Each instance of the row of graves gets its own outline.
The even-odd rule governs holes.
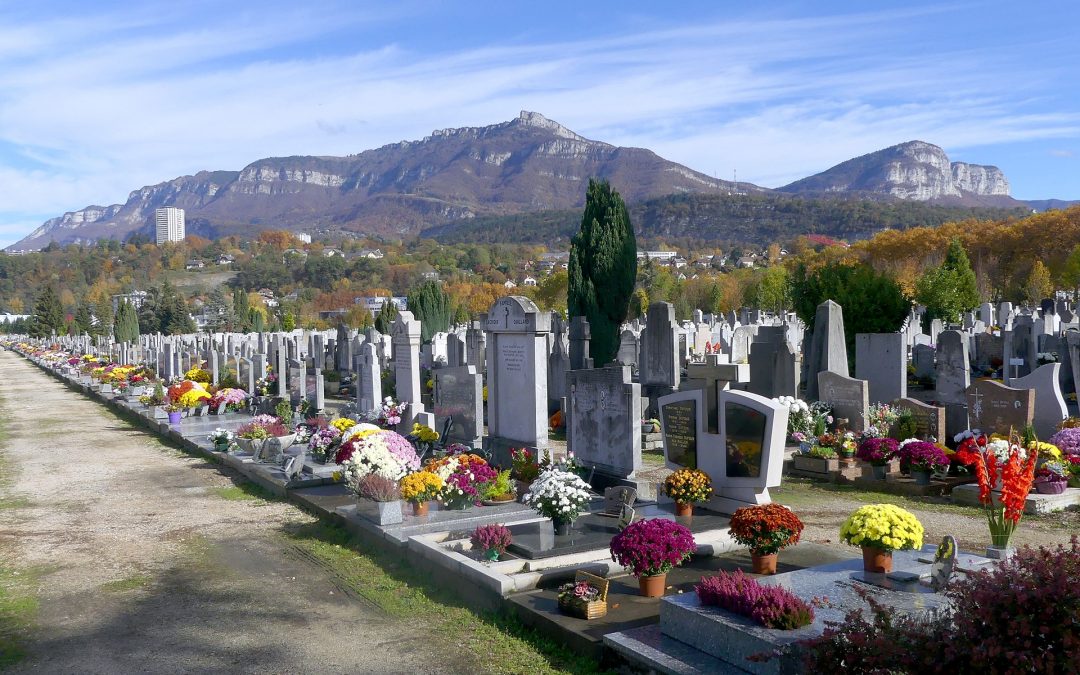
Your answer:
[[[523,620],[597,656],[620,658],[664,672],[798,672],[798,641],[821,635],[827,621],[841,620],[868,589],[879,603],[900,615],[945,607],[948,579],[992,567],[1009,544],[996,538],[985,556],[958,552],[954,541],[924,545],[922,526],[907,511],[886,513],[897,524],[886,564],[824,547],[797,546],[779,568],[752,532],[779,516],[792,530],[780,546],[797,543],[802,524],[788,509],[772,504],[769,490],[818,447],[823,436],[863,433],[880,420],[883,403],[908,411],[919,439],[941,439],[954,428],[1013,429],[1041,421],[1039,387],[1022,378],[1038,376],[1061,397],[1058,362],[1050,376],[1013,371],[1010,386],[971,377],[979,362],[969,354],[983,335],[1000,336],[1004,331],[984,324],[941,331],[927,342],[915,314],[898,334],[858,336],[855,378],[849,377],[841,307],[828,301],[819,308],[813,332],[792,317],[749,311],[676,322],[671,304],[653,303],[645,320],[623,326],[617,362],[596,368],[589,357],[589,323],[542,312],[526,297],[499,299],[485,316],[422,344],[420,321],[402,311],[389,335],[352,331],[145,336],[135,346],[82,337],[7,343],[51,373],[172,439],[234,468],[259,485],[346,525],[364,539],[405,552],[416,564],[462,581],[471,602],[508,608]],[[740,615],[718,589],[728,585],[797,609],[799,629],[783,630]],[[938,388],[928,402],[907,398],[908,371],[918,347],[933,347]],[[659,487],[644,479],[642,447],[658,441],[671,475]],[[567,453],[552,453],[548,427],[553,414],[565,422]],[[732,577],[743,562],[724,555],[749,548],[758,577]],[[343,406],[326,375],[352,385],[352,400]],[[844,539],[858,545],[860,519],[881,514],[853,514]],[[891,457],[882,484],[907,482]],[[746,657],[775,649],[784,656],[760,663]],[[966,375],[962,397],[942,398]],[[1027,315],[1010,310],[1009,332]],[[1053,325],[1066,345],[1070,322]]]

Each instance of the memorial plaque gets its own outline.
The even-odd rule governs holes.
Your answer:
[[[685,400],[664,404],[661,409],[661,419],[667,458],[669,462],[690,468],[697,468],[697,400]]]
[[[917,400],[908,398],[902,398],[894,401],[894,406],[902,410],[910,411],[916,426],[915,437],[923,440],[932,438],[936,441],[945,438],[945,408],[927,404]]]
[[[726,476],[738,478],[755,478],[760,476],[766,433],[766,416],[759,411],[738,403],[728,402],[725,406],[726,437],[725,441],[726,465]]]
[[[847,377],[833,372],[825,371],[817,375],[818,382],[819,400],[826,402],[831,406],[834,417],[849,419],[849,429],[856,432],[862,431],[866,425],[866,417],[869,405],[869,396],[868,385],[866,381]]]

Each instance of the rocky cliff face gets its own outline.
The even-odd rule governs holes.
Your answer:
[[[205,172],[133,191],[125,205],[91,207],[48,221],[12,249],[38,248],[50,242],[93,241],[100,237],[122,238],[136,230],[148,228],[155,208],[172,204],[186,209],[188,221],[206,223],[208,234],[223,233],[246,234],[267,227],[300,229],[331,226],[371,234],[409,234],[423,228],[477,215],[502,215],[547,209],[576,208],[582,206],[589,177],[607,178],[629,203],[674,193],[729,191],[731,185],[664,159],[645,149],[623,148],[585,138],[537,113],[525,111],[516,119],[491,126],[438,130],[422,140],[402,142],[344,157],[303,156],[261,159],[236,172]],[[739,183],[742,190],[762,191],[753,185]]]
[[[998,167],[951,162],[942,148],[922,141],[911,141],[846,161],[820,173],[782,187],[781,191],[792,193],[832,193],[837,192],[874,194],[910,200],[955,202],[973,205],[1009,205],[1009,183]]]

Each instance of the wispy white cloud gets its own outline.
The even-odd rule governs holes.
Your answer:
[[[1059,75],[1049,64],[1036,74],[1000,48],[938,47],[911,49],[905,23],[948,8],[877,11],[809,18],[763,16],[615,33],[578,41],[517,42],[501,39],[452,51],[420,52],[392,34],[360,37],[331,49],[319,37],[387,20],[385,16],[344,6],[339,13],[301,11],[283,4],[268,12],[227,14],[199,29],[179,20],[184,8],[41,21],[0,12],[0,102],[0,141],[24,159],[0,164],[0,181],[17,189],[0,191],[0,220],[27,222],[31,215],[54,215],[89,204],[122,201],[132,189],[202,169],[235,169],[264,156],[295,154],[344,154],[423,135],[438,127],[483,125],[511,118],[520,109],[536,110],[585,135],[618,144],[642,146],[707,173],[728,177],[734,167],[743,179],[774,187],[853,156],[917,137],[953,149],[1013,141],[1075,137],[1080,129],[1080,115],[1076,109],[1056,109],[1041,87]]]

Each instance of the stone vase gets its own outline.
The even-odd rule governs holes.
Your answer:
[[[402,504],[401,500],[397,500],[385,502],[379,502],[364,498],[357,498],[357,513],[362,517],[381,526],[400,524],[403,520]]]
[[[639,577],[639,591],[642,596],[659,598],[663,596],[666,588],[666,574],[658,574],[660,575],[643,576]]]
[[[769,575],[776,574],[778,557],[778,553],[768,554],[759,554],[751,552],[752,571],[754,574]]]
[[[864,571],[876,573],[888,573],[892,572],[893,562],[892,552],[875,547],[863,546],[862,548],[864,567]]]

